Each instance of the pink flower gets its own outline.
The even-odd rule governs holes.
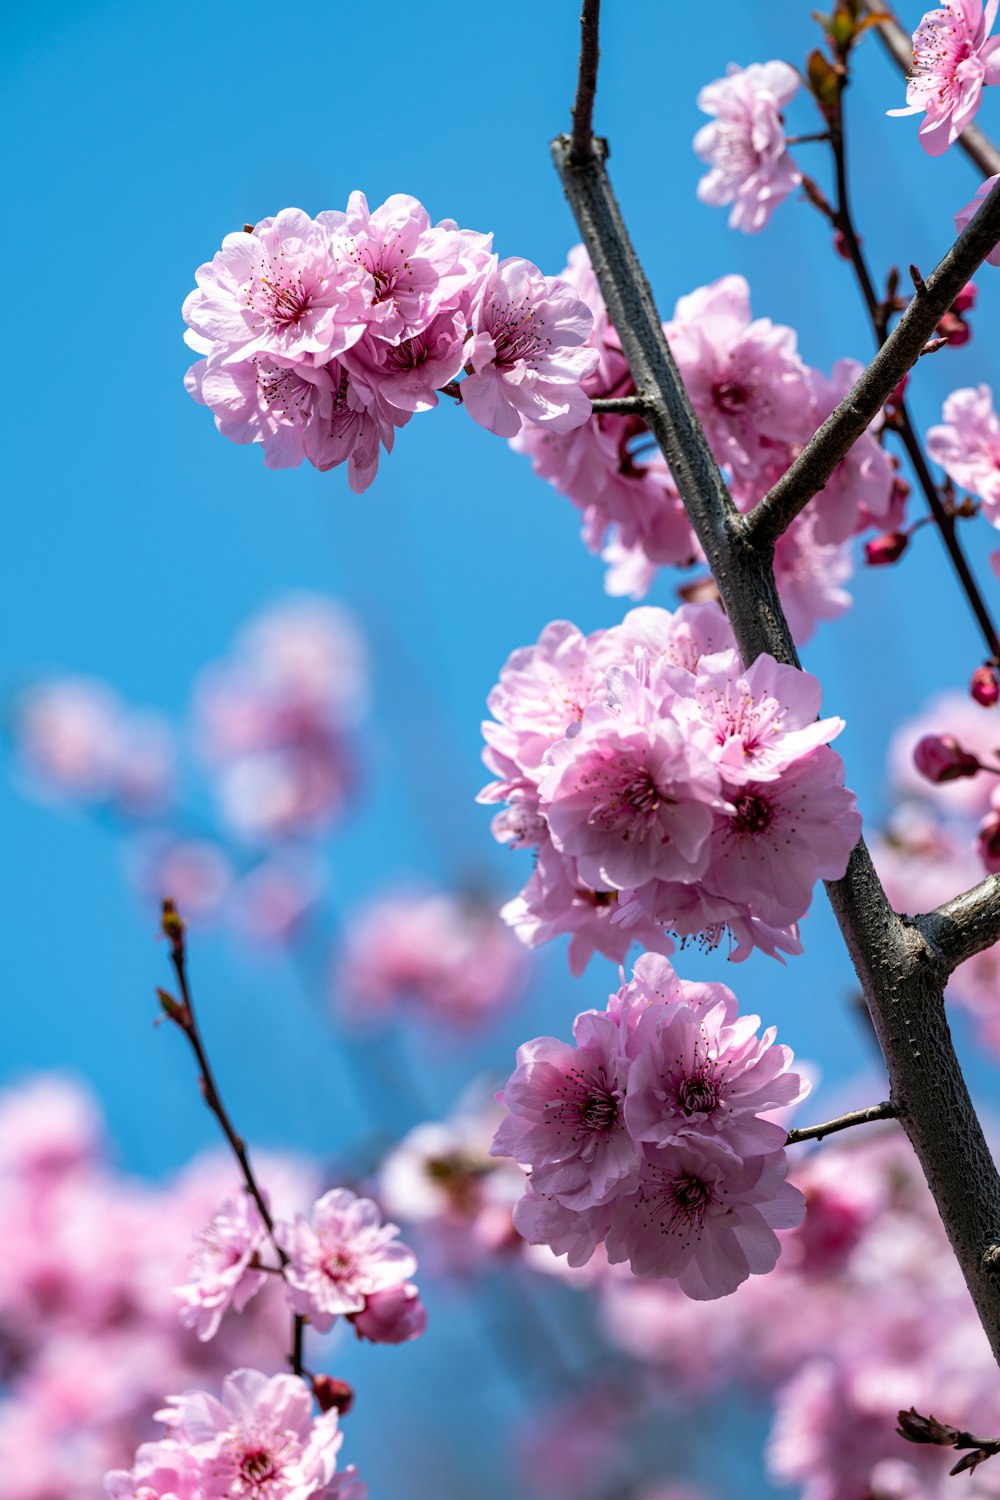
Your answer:
[[[843,786],[843,761],[828,748],[822,747],[786,767],[780,779],[773,782],[748,782],[729,793],[736,811],[720,820],[713,835],[705,881],[708,888],[729,899],[748,902],[755,916],[779,926],[796,920],[807,910],[816,879],[838,879],[844,874],[850,853],[861,834],[861,819],[852,793]]]
[[[240,1369],[225,1377],[220,1400],[200,1390],[172,1397],[158,1418],[168,1424],[174,1441],[183,1448],[194,1465],[203,1500],[314,1500],[333,1479],[342,1436],[338,1429],[338,1413],[333,1409],[314,1418],[311,1392],[301,1379],[287,1374],[269,1378],[256,1370]]]
[[[383,1225],[378,1207],[370,1200],[358,1197],[347,1189],[333,1189],[322,1196],[314,1206],[310,1221],[300,1214],[291,1225],[282,1225],[279,1233],[290,1260],[285,1272],[288,1299],[295,1312],[306,1317],[321,1333],[329,1330],[338,1315],[350,1316],[364,1311],[368,1296],[391,1289],[408,1280],[416,1269],[416,1260],[411,1251],[397,1239],[399,1229],[393,1224]]]
[[[265,1282],[265,1273],[251,1269],[251,1264],[267,1241],[266,1230],[258,1208],[248,1193],[242,1192],[237,1196],[224,1199],[210,1223],[197,1235],[197,1246],[189,1265],[190,1280],[184,1285],[173,1288],[182,1303],[180,1318],[183,1325],[193,1329],[203,1342],[215,1336],[224,1313],[231,1307],[240,1312]]]
[[[330,372],[337,367],[317,368],[306,365],[291,366],[280,364],[265,354],[256,354],[244,360],[220,362],[202,360],[190,368],[185,378],[185,387],[194,400],[211,408],[219,433],[237,444],[260,443],[263,448],[265,466],[274,469],[298,466],[306,455],[308,443],[315,448],[312,428],[332,421],[338,389]]]
[[[201,266],[195,276],[199,286],[185,301],[183,315],[190,328],[185,340],[198,352],[229,363],[249,360],[256,355],[284,364],[321,365],[349,348],[362,335],[364,313],[376,294],[373,279],[350,253],[350,245],[299,209],[283,209],[276,217],[261,220],[254,230],[229,234],[211,263]]]
[[[1000,421],[994,408],[992,392],[988,385],[982,384],[975,388],[964,388],[953,392],[944,402],[943,425],[932,427],[927,433],[927,449],[931,458],[941,466],[956,484],[980,496],[985,517],[994,525],[1000,525]]]
[[[560,433],[576,428],[590,418],[590,401],[581,384],[598,364],[598,351],[584,346],[593,322],[590,310],[558,279],[544,277],[532,263],[512,257],[495,265],[475,299],[470,318],[472,338],[466,349],[467,378],[461,386],[465,408],[476,422],[503,437],[513,437],[526,420]]]
[[[339,1007],[348,1019],[361,1025],[385,1020],[396,1012],[454,1025],[472,1025],[511,1005],[518,997],[524,977],[523,953],[493,908],[450,892],[414,889],[387,893],[359,912],[352,921],[336,968],[335,985]]]
[[[709,204],[733,204],[728,227],[752,233],[762,230],[776,206],[801,182],[801,174],[787,153],[781,110],[796,94],[800,81],[795,71],[783,62],[774,61],[742,68],[730,63],[726,77],[702,88],[697,99],[699,109],[717,118],[700,129],[694,139],[694,151],[712,167],[698,185],[698,199]]]
[[[201,1500],[203,1492],[196,1482],[196,1471],[184,1447],[168,1439],[159,1442],[143,1444],[137,1451],[135,1465],[130,1472],[118,1470],[107,1473],[104,1483],[109,1500]]]
[[[710,733],[708,753],[729,787],[752,781],[777,781],[790,765],[839,734],[845,725],[840,718],[818,719],[822,691],[818,679],[796,668],[780,664],[764,653],[743,673],[737,651],[730,650],[700,659],[691,698],[680,701],[677,711],[690,726],[704,725]]]
[[[759,1018],[753,1015],[736,1018],[734,1004],[723,999],[706,1009],[650,1007],[639,1019],[630,1048],[633,1055],[626,1110],[629,1131],[636,1141],[671,1147],[695,1134],[704,1139],[710,1132],[737,1157],[765,1154],[783,1146],[786,1133],[780,1126],[756,1117],[764,1111],[796,1102],[809,1090],[797,1074],[787,1071],[792,1058],[790,1048],[774,1045],[774,1027],[759,1036]]]
[[[730,1154],[715,1140],[699,1135],[665,1149],[647,1148],[637,1193],[618,1205],[606,1244],[611,1263],[627,1260],[637,1276],[672,1276],[688,1296],[703,1301],[730,1294],[750,1275],[772,1271],[781,1250],[774,1229],[794,1227],[802,1218],[806,1207],[801,1193],[785,1181],[785,1153],[781,1150],[743,1160]]]
[[[495,1135],[490,1153],[510,1157],[532,1168],[532,1189],[577,1210],[600,1204],[620,1190],[639,1163],[642,1154],[625,1126],[624,1107],[628,1064],[619,1027],[610,1016],[588,1011],[578,1017],[574,1026],[575,1048],[550,1037],[537,1038],[517,1049],[517,1068],[497,1098],[509,1112]]]
[[[918,136],[925,150],[933,157],[944,153],[976,115],[984,85],[1000,83],[1000,38],[986,39],[996,16],[998,0],[988,0],[984,13],[982,0],[947,0],[943,8],[926,12],[913,35],[913,64],[907,88],[907,106],[887,111],[890,116],[902,116],[925,112]]]
[[[715,805],[719,807],[719,779],[706,754],[674,720],[656,715],[651,694],[630,674],[622,673],[621,690],[628,703],[624,712],[596,702],[585,710],[578,733],[559,742],[550,753],[552,768],[540,788],[553,842],[558,850],[575,858],[581,876],[593,887],[628,888],[652,878],[693,880],[704,870]]]
[[[986,179],[977,191],[972,200],[955,215],[955,228],[956,234],[960,234],[966,227],[996,184],[1000,180],[1000,176],[995,175]],[[988,263],[994,265],[1000,265],[1000,240],[986,257]]]

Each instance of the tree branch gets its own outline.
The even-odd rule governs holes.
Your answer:
[[[746,518],[751,538],[773,544],[825,483],[843,457],[868,426],[905,374],[914,366],[938,321],[1000,238],[1000,186],[998,182],[961,235],[916,294],[873,360],[843,401],[826,420],[790,467]]]
[[[856,969],[889,1074],[892,1102],[918,1157],[995,1355],[1000,1362],[1000,1182],[952,1045],[942,1001],[948,965],[913,923],[903,921],[892,911],[863,842],[853,851],[845,877],[826,888]],[[784,526],[773,524],[781,499],[753,529],[736,510],[698,422],[666,342],[647,281],[632,245],[608,180],[603,151],[580,163],[573,162],[567,136],[551,143],[554,159],[639,395],[649,403],[648,424],[659,442],[713,573],[745,663],[766,650],[780,661],[797,664],[797,654],[779,603],[772,570],[773,542]],[[826,479],[915,359],[937,320],[1000,235],[1000,187],[993,192],[914,302],[867,374],[809,447],[785,498],[796,484],[805,489],[789,521]]]
[[[971,124],[959,135],[957,143],[985,178],[1000,173],[1000,151],[975,124]],[[875,23],[885,49],[904,75],[908,76],[912,66],[912,43],[910,37],[893,16]],[[885,8],[880,3],[877,10],[881,11]]]
[[[592,123],[598,73],[600,0],[584,0],[580,17],[581,37],[577,90],[572,112],[571,157],[575,164],[583,163],[594,154]]]
[[[916,918],[915,924],[927,941],[939,954],[949,973],[963,962],[990,947],[1000,939],[1000,875],[990,875],[972,889],[961,894],[932,911]]]
[[[830,1134],[858,1125],[897,1117],[897,1110],[891,1102],[886,1101],[869,1107],[852,1111],[825,1123],[814,1126],[789,1130],[786,1145],[793,1145],[808,1140],[819,1140]]]
[[[648,408],[645,400],[638,396],[624,396],[620,397],[599,398],[592,400],[591,406],[594,414],[621,414],[645,416]]]

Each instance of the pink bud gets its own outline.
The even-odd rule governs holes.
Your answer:
[[[833,246],[837,255],[846,260],[851,260],[851,252],[846,237],[840,229],[837,229],[834,234],[833,241]],[[858,243],[861,244],[861,237],[858,235]]]
[[[982,665],[973,672],[970,682],[969,691],[974,700],[982,706],[990,708],[995,706],[1000,699],[1000,680],[994,667],[987,665]]]
[[[314,1396],[321,1411],[326,1412],[334,1408],[342,1415],[346,1415],[353,1406],[354,1391],[348,1382],[325,1374],[320,1374],[312,1377],[312,1387]]]
[[[962,289],[956,297],[952,305],[952,311],[960,315],[974,308],[977,296],[977,288],[974,282],[969,282]]]
[[[413,1283],[402,1283],[387,1289],[369,1294],[361,1311],[350,1316],[358,1336],[375,1342],[395,1344],[411,1340],[421,1335],[426,1327],[426,1310],[420,1300],[417,1288]]]
[[[962,748],[952,736],[926,735],[918,742],[913,751],[914,764],[919,773],[933,783],[937,784],[975,775],[981,767],[977,758]]]
[[[993,810],[983,821],[978,831],[976,847],[987,873],[1000,873],[1000,811]]]
[[[907,533],[897,531],[886,532],[865,543],[866,560],[869,566],[883,566],[894,563],[904,553],[910,541]]]

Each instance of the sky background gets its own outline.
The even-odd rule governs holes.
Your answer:
[[[548,139],[569,123],[580,1],[359,6],[337,3],[152,6],[91,0],[12,10],[0,43],[6,196],[14,218],[7,244],[7,295],[19,346],[9,368],[5,539],[0,564],[0,689],[7,699],[31,677],[63,671],[106,677],[130,701],[180,718],[198,668],[223,653],[243,621],[289,590],[317,590],[350,605],[373,647],[374,710],[364,734],[366,792],[330,848],[340,914],[393,878],[473,879],[510,896],[528,875],[528,858],[495,847],[476,802],[484,699],[508,653],[560,616],[588,631],[620,620],[624,605],[602,593],[602,565],[581,546],[575,509],[530,472],[529,464],[450,406],[410,423],[365,495],[351,495],[344,470],[266,472],[256,451],[228,444],[183,390],[182,300],[227,231],[293,204],[315,215],[362,187],[373,205],[397,190],[419,196],[433,216],[494,233],[496,248],[558,273],[576,236],[548,155]],[[163,1174],[214,1139],[179,1038],[153,1029],[152,987],[167,977],[153,917],[125,886],[114,834],[81,815],[57,816],[5,778],[1,791],[5,861],[1,1083],[40,1068],[69,1069],[89,1080],[101,1096],[121,1163],[139,1173]],[[733,61],[802,60],[818,38],[807,4],[680,6],[661,0],[607,6],[596,127],[612,141],[612,179],[665,317],[678,296],[729,271],[748,276],[755,313],[798,328],[803,358],[827,370],[839,356],[867,357],[872,343],[847,265],[834,257],[820,216],[790,200],[758,239],[731,234],[723,211],[696,202],[696,91]],[[802,656],[824,684],[824,708],[849,723],[838,745],[867,820],[877,824],[885,804],[884,750],[893,727],[940,687],[964,685],[982,650],[934,535],[924,530],[901,566],[857,575],[851,613],[819,631]],[[206,932],[192,958],[205,1027],[233,1113],[250,1140],[330,1156],[348,1151],[359,1130],[346,1098],[344,1047],[291,967]],[[372,1500],[461,1493],[462,1464],[496,1448],[496,1418],[515,1398],[476,1361],[475,1339],[442,1309],[440,1335],[410,1349],[344,1351],[345,1373],[370,1392],[351,1421],[351,1452],[372,1479]],[[870,39],[848,97],[856,215],[872,265],[933,266],[953,238],[952,216],[979,184],[964,157],[930,161],[917,146],[915,122],[884,117],[904,96],[900,78]],[[823,1074],[814,1117],[836,1109],[844,1082],[871,1065],[870,1043],[845,1006],[854,978],[822,895],[803,928],[807,954],[784,968],[759,955],[735,971],[719,956],[682,955],[682,974],[723,978]],[[574,982],[560,944],[536,956],[530,998],[471,1051],[450,1045],[443,1067],[429,1068],[433,1043],[405,1036],[400,1044],[432,1111],[444,1113],[473,1074],[507,1072],[519,1039],[567,1029],[576,1010],[602,1004],[616,973],[600,959]],[[972,344],[923,362],[912,385],[913,410],[928,425],[953,387],[989,379],[1000,273],[983,270]],[[994,535],[978,521],[966,533],[984,587],[1000,603],[986,560]],[[791,131],[818,128],[807,98],[790,107]],[[823,148],[804,146],[797,160],[826,184]],[[436,1426],[411,1396],[420,1381],[439,1404]],[[672,605],[674,580],[662,574],[649,602]],[[1000,128],[1000,106],[988,96],[981,123]],[[405,1457],[419,1430],[420,1473]],[[973,1077],[984,1077],[960,1028]],[[455,1368],[478,1371],[471,1392]]]

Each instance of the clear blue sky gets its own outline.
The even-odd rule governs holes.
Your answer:
[[[87,2],[14,9],[4,20],[0,125],[7,148],[9,359],[0,687],[7,695],[30,674],[62,670],[107,676],[130,700],[179,715],[194,674],[254,611],[288,588],[320,589],[351,604],[374,642],[376,706],[367,742],[371,768],[365,806],[331,848],[338,892],[353,901],[399,872],[447,880],[473,873],[513,893],[528,864],[493,847],[484,810],[475,808],[483,699],[507,653],[561,615],[590,630],[619,618],[623,607],[602,594],[602,567],[578,542],[576,513],[500,442],[451,409],[412,421],[368,493],[353,497],[343,472],[265,472],[257,452],[227,444],[183,391],[180,302],[227,231],[290,204],[317,213],[362,187],[373,204],[395,190],[417,194],[433,214],[495,233],[497,248],[558,272],[575,233],[548,157],[547,140],[569,121],[579,1],[362,6],[305,0],[296,6]],[[124,888],[108,832],[22,799],[7,781],[1,787],[5,851],[5,1009],[0,1081],[40,1067],[70,1067],[92,1080],[105,1102],[123,1162],[140,1172],[163,1172],[212,1138],[177,1038],[152,1031],[150,995],[166,970],[149,918]],[[827,369],[841,355],[866,356],[871,344],[846,265],[832,258],[819,216],[790,201],[756,240],[728,232],[725,212],[696,203],[695,92],[733,61],[802,60],[815,38],[807,4],[680,6],[662,0],[608,6],[596,127],[611,138],[613,179],[665,316],[678,295],[731,270],[749,277],[755,312],[799,327],[804,358]],[[882,807],[884,748],[892,726],[937,687],[963,684],[982,652],[932,535],[925,531],[901,567],[857,577],[853,612],[820,632],[804,656],[824,682],[826,710],[849,720],[840,747],[867,817]],[[332,1154],[352,1138],[339,1093],[337,1039],[318,1028],[286,967],[240,958],[223,938],[205,937],[194,966],[232,1109],[250,1138]],[[902,97],[901,81],[869,40],[850,100],[858,219],[873,263],[931,266],[950,242],[951,216],[978,184],[964,159],[931,162],[916,146],[916,124],[883,117]],[[853,976],[820,896],[804,930],[808,955],[783,969],[763,958],[721,975],[803,1055],[818,1058],[831,1086],[867,1061],[866,1042],[844,1013]],[[567,1028],[575,1010],[602,1002],[614,976],[606,964],[571,982],[561,952],[539,955],[532,1003],[471,1057],[454,1056],[432,1083],[443,1113],[466,1074],[505,1068],[520,1037]],[[420,1379],[460,1402],[469,1435],[489,1432],[500,1393],[458,1397],[442,1373],[454,1333],[419,1350],[367,1351],[355,1378],[377,1379],[397,1410]],[[925,361],[914,384],[914,408],[929,423],[949,388],[990,378],[988,329],[996,326],[1000,273],[984,270],[972,344]],[[376,1412],[361,1405],[351,1442],[374,1479],[373,1500],[422,1500],[439,1489],[376,1449]],[[993,535],[979,522],[969,533],[983,580]],[[791,129],[815,129],[806,99],[792,106]],[[688,972],[719,972],[696,955],[682,959]],[[674,602],[665,576],[651,600]]]

